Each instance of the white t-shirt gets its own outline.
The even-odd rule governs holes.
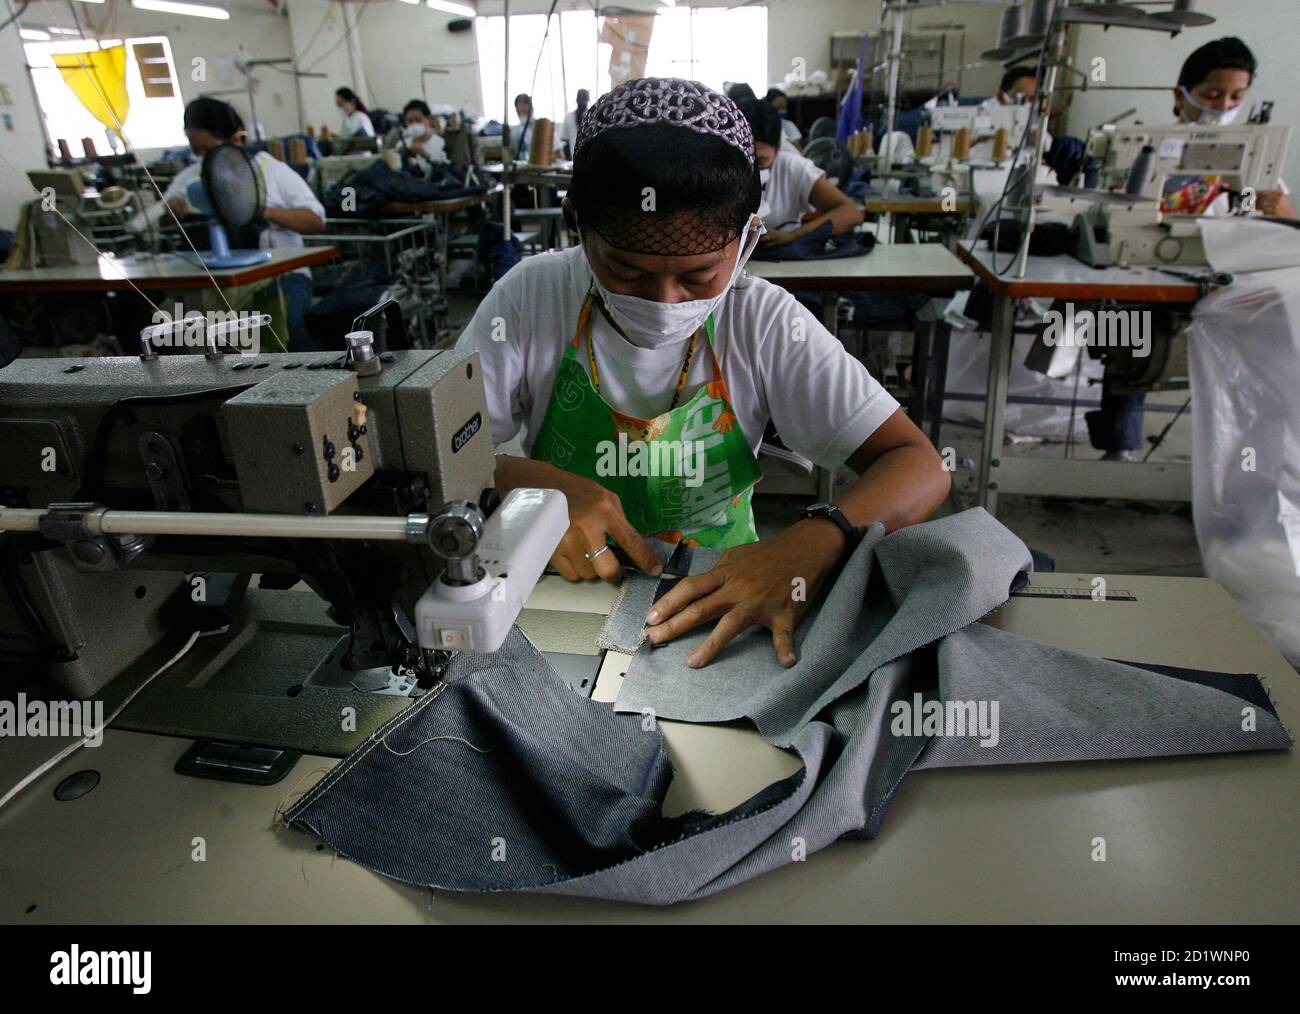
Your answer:
[[[770,168],[770,175],[763,191],[763,206],[760,210],[764,223],[769,231],[799,226],[803,213],[813,208],[810,197],[814,184],[826,174],[810,160],[797,152],[780,149],[777,153]]]
[[[715,313],[715,349],[741,429],[756,453],[770,417],[789,448],[827,468],[839,467],[898,407],[898,403],[790,293],[764,280],[743,274]],[[480,351],[495,444],[506,444],[524,429],[523,448],[529,452],[545,417],[559,363],[576,330],[579,313],[592,278],[582,247],[527,257],[495,284],[456,343],[458,349]],[[668,411],[690,337],[651,349],[630,344],[595,310],[592,336],[604,400],[620,411],[643,419]],[[681,404],[713,377],[712,359],[701,347],[693,361]],[[584,344],[577,358],[588,369]]]
[[[365,136],[370,137],[375,136],[375,131],[369,115],[358,109],[343,115],[343,133],[345,137]]]
[[[786,148],[788,145],[793,148],[793,142],[799,141],[802,137],[802,133],[799,127],[792,121],[783,116],[781,121],[782,125],[782,148]]]
[[[261,173],[264,186],[266,207],[271,208],[312,210],[323,222],[326,217],[325,209],[302,177],[288,165],[278,160],[266,152],[257,152],[253,159]],[[200,177],[202,161],[198,160],[178,172],[165,192],[160,203],[151,207],[146,214],[149,221],[159,219],[165,212],[164,206],[174,198],[186,198],[189,184]],[[260,236],[260,248],[296,248],[305,245],[300,234],[269,221]],[[310,275],[310,268],[300,268],[295,273]]]
[[[444,163],[448,161],[446,154],[446,145],[442,136],[430,129],[428,134],[408,142],[408,147],[411,152],[431,163]]]

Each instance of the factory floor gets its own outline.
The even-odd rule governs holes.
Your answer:
[[[1055,559],[1057,570],[1086,573],[1115,573],[1194,577],[1203,574],[1189,504],[1130,502],[1102,499],[1074,500],[1008,495],[1000,498],[997,517],[1029,545]],[[979,426],[945,422],[939,446],[953,448],[958,465],[954,477],[954,490],[941,514],[974,505],[975,465],[981,444]],[[808,497],[757,495],[754,503],[760,535],[768,536],[796,520]],[[1190,461],[1191,419],[1186,413],[1171,428],[1162,445],[1152,454],[1153,461]],[[451,333],[458,336],[477,306],[477,297],[455,293],[450,301]],[[1062,456],[1064,446],[1058,442],[1016,444],[1012,453],[1041,456]],[[1151,437],[1164,428],[1173,416],[1166,412],[1148,412],[1145,416],[1146,434]],[[1178,406],[1186,397],[1185,391],[1152,392],[1148,402]],[[1085,441],[1073,450],[1078,456],[1100,457]],[[853,481],[853,472],[842,469],[836,488]]]

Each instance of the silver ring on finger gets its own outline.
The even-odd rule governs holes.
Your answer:
[[[588,553],[584,553],[584,557],[589,561],[593,561],[604,553],[609,550],[609,545],[605,544],[593,552]]]

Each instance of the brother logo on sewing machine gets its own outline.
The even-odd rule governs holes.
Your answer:
[[[479,430],[482,424],[482,413],[475,413],[452,437],[452,447],[453,453],[458,453]]]
[[[350,372],[297,370],[278,373],[227,401],[221,410],[229,438],[245,510],[281,513],[330,513],[375,473],[365,408],[357,398],[357,377]]]

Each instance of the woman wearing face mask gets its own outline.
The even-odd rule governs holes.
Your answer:
[[[1181,122],[1210,126],[1240,123],[1257,65],[1251,50],[1237,37],[1225,37],[1203,45],[1190,54],[1182,66],[1174,93],[1174,113]],[[1113,394],[1104,381],[1099,408],[1084,415],[1093,447],[1104,452],[1102,460],[1135,461],[1143,446],[1144,392]],[[1256,195],[1257,214],[1295,219],[1297,215],[1285,182],[1276,190]],[[1229,213],[1228,195],[1220,195],[1205,213],[1220,215]]]
[[[1257,63],[1250,49],[1237,37],[1225,37],[1206,44],[1194,51],[1183,64],[1174,93],[1174,113],[1183,122],[1214,126],[1244,122],[1246,97],[1257,69]],[[1256,209],[1262,215],[1294,219],[1298,216],[1285,182],[1281,181],[1278,190],[1257,194]],[[1222,214],[1226,207],[1211,209]]]
[[[410,152],[431,164],[447,162],[445,142],[436,128],[430,108],[423,100],[413,99],[407,103],[403,110],[403,141]]]
[[[339,108],[343,123],[342,132],[344,137],[356,137],[360,136],[373,137],[375,132],[365,104],[353,90],[347,87],[341,87],[336,90],[336,106]]]
[[[757,623],[770,629],[778,659],[794,664],[793,629],[807,602],[867,525],[879,520],[891,529],[925,519],[946,497],[950,481],[936,452],[883,388],[785,291],[741,272],[763,228],[757,219],[760,185],[749,125],[732,101],[692,81],[641,78],[619,86],[592,104],[580,128],[566,208],[578,230],[580,246],[526,259],[494,286],[461,337],[458,348],[480,352],[496,444],[507,443],[523,428],[524,457],[498,456],[495,480],[502,493],[523,486],[561,489],[567,495],[571,525],[551,561],[567,580],[622,578],[613,541],[645,572],[661,570],[642,536],[653,535],[726,550],[715,570],[680,581],[649,616],[651,641],[667,641],[695,627],[718,621],[690,663],[704,665],[735,635]],[[757,542],[750,497],[760,474],[754,453],[770,418],[791,447],[830,469],[848,462],[861,477],[828,507],[768,539]],[[798,578],[808,595],[794,602]]]

